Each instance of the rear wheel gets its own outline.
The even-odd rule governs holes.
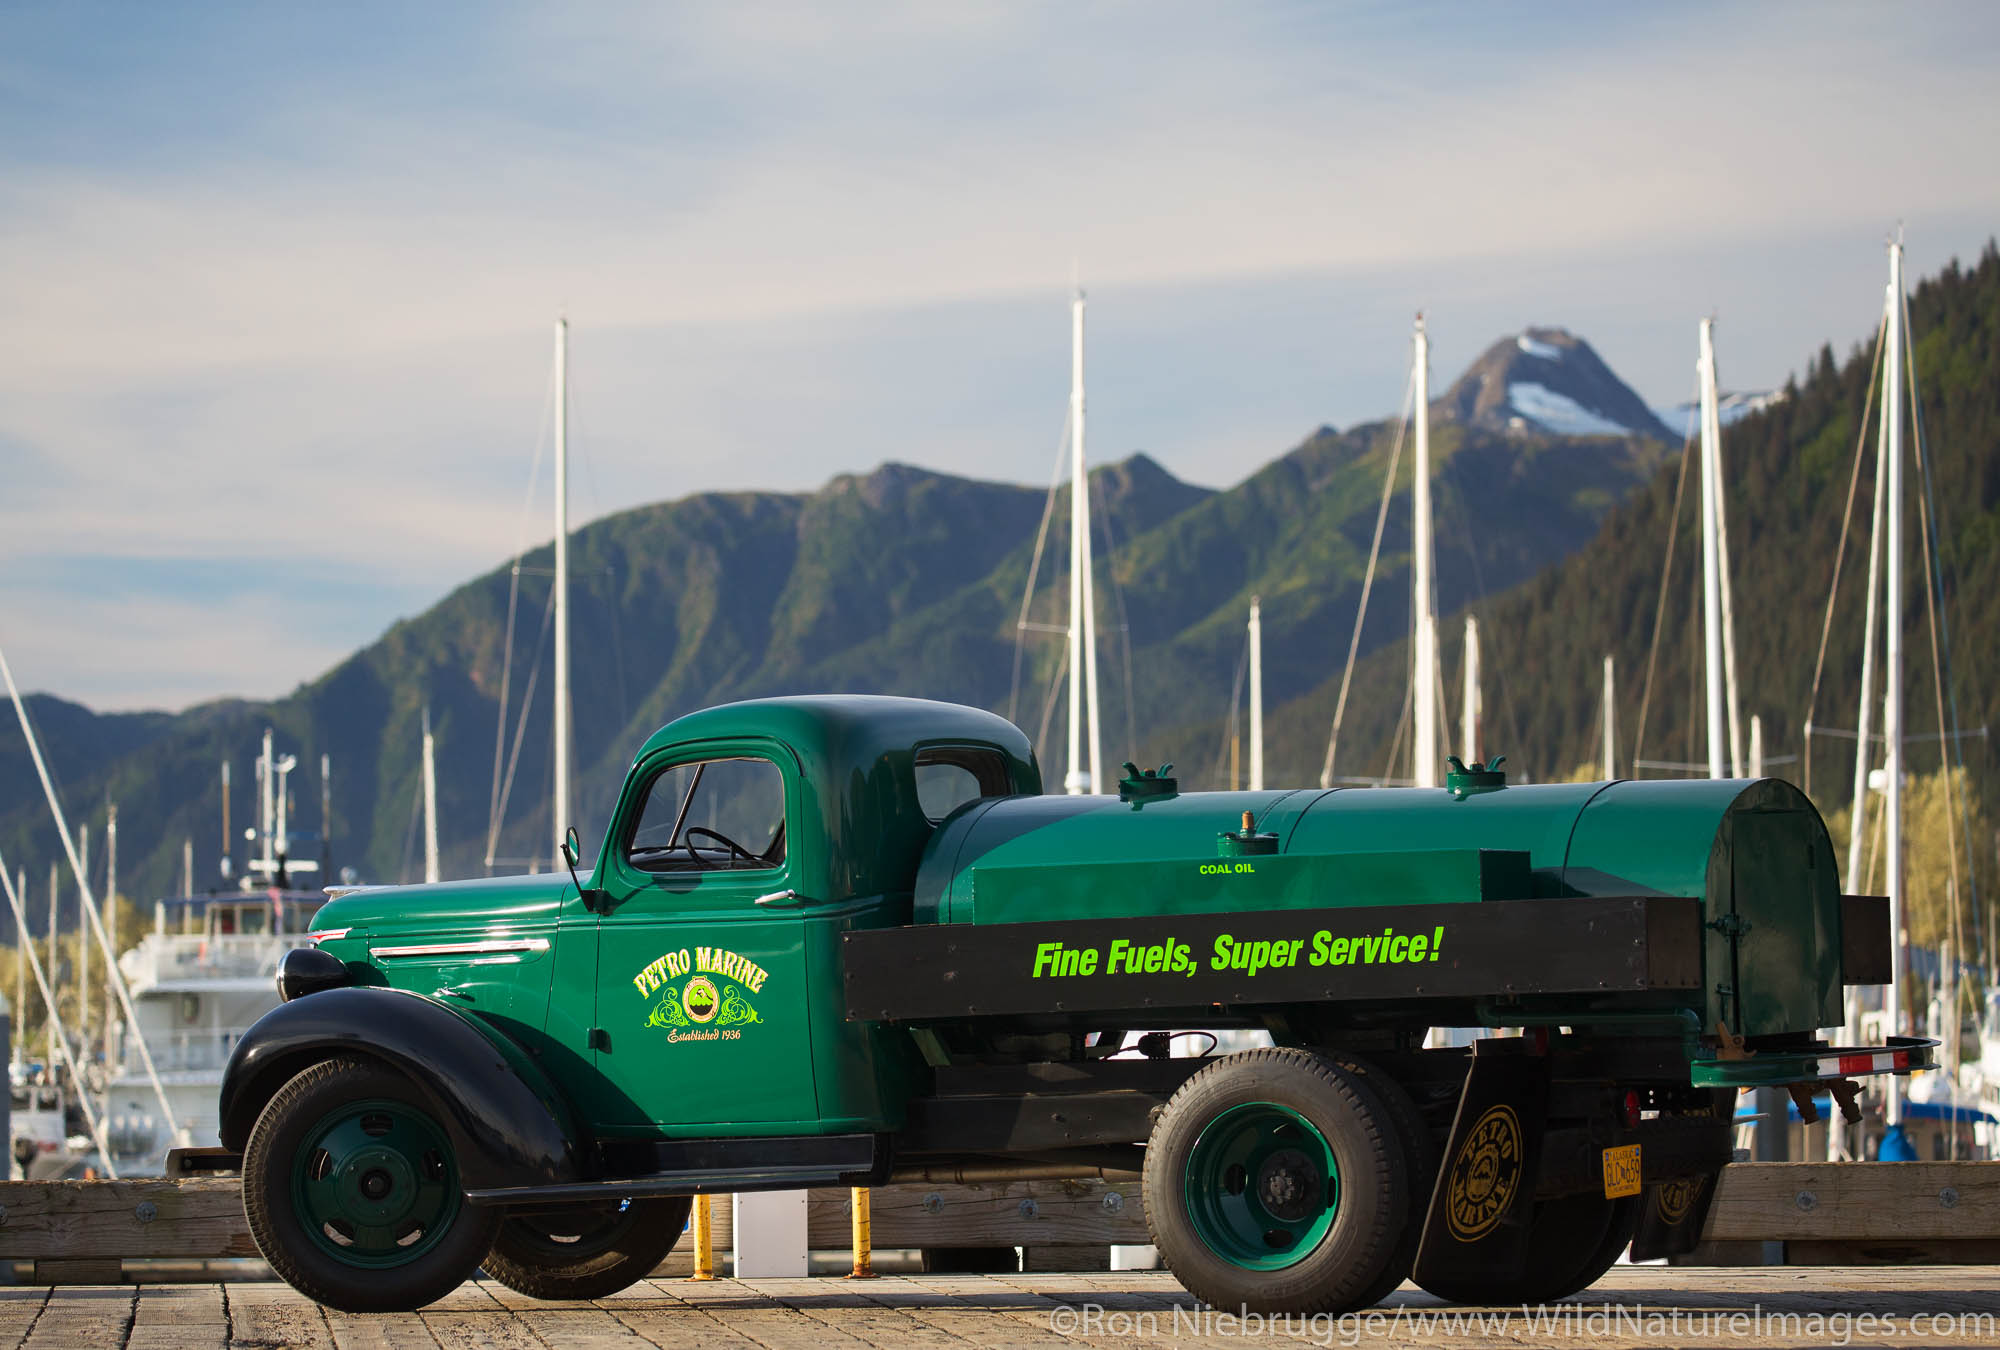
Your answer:
[[[539,1299],[584,1300],[607,1296],[649,1275],[665,1258],[686,1228],[692,1197],[676,1196],[651,1199],[630,1199],[591,1205],[525,1211],[506,1217],[482,1266],[489,1275],[516,1291]]]
[[[242,1172],[246,1216],[260,1252],[283,1279],[310,1298],[339,1310],[361,1312],[411,1310],[444,1296],[471,1275],[493,1240],[497,1214],[465,1203],[450,1135],[411,1080],[374,1061],[344,1057],[317,1064],[294,1077],[266,1105],[250,1135]]]
[[[1505,1277],[1465,1274],[1422,1282],[1426,1291],[1451,1302],[1481,1305],[1535,1305],[1563,1298],[1595,1283],[1631,1242],[1640,1214],[1639,1196],[1610,1199],[1591,1193],[1537,1202],[1531,1219],[1525,1263],[1519,1274]]]
[[[1337,1053],[1329,1056],[1342,1068],[1357,1075],[1381,1100],[1405,1153],[1411,1200],[1392,1256],[1377,1279],[1356,1301],[1356,1307],[1374,1306],[1411,1276],[1421,1237],[1425,1213],[1438,1169],[1440,1147],[1408,1092],[1388,1074],[1367,1061]]]
[[[1192,1076],[1168,1103],[1145,1152],[1144,1195],[1153,1238],[1165,1262],[1192,1294],[1215,1307],[1250,1311],[1316,1313],[1359,1306],[1389,1267],[1411,1210],[1407,1160],[1388,1111],[1359,1075],[1309,1051],[1273,1047],[1231,1055]]]

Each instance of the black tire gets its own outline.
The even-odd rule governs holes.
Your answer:
[[[1382,1101],[1404,1150],[1411,1200],[1392,1256],[1379,1277],[1356,1301],[1355,1307],[1369,1307],[1378,1304],[1410,1277],[1421,1240],[1423,1225],[1439,1166],[1440,1146],[1404,1087],[1374,1064],[1343,1052],[1327,1052],[1330,1060],[1359,1077]]]
[[[1357,1308],[1389,1267],[1411,1210],[1408,1163],[1390,1111],[1358,1074],[1312,1052],[1294,1048],[1267,1048],[1230,1055],[1191,1076],[1172,1097],[1153,1132],[1145,1153],[1143,1188],[1150,1230],[1165,1264],[1191,1293],[1212,1307],[1244,1311],[1312,1314]],[[1308,1249],[1276,1268],[1255,1268],[1213,1246],[1190,1210],[1192,1199],[1208,1188],[1190,1185],[1190,1164],[1208,1127],[1225,1128],[1232,1113],[1274,1109],[1295,1115],[1316,1131],[1338,1174],[1337,1197],[1327,1228]],[[1266,1177],[1248,1178],[1237,1167],[1233,1195],[1262,1190]]]
[[[920,1250],[921,1271],[926,1274],[986,1274],[1019,1272],[1020,1261],[1017,1249],[1010,1246],[983,1246],[979,1247],[927,1247]]]
[[[693,1198],[674,1196],[515,1212],[502,1220],[490,1252],[481,1264],[488,1275],[515,1291],[534,1298],[553,1300],[587,1300],[608,1296],[651,1274],[661,1263],[686,1229]]]
[[[1621,1197],[1610,1202],[1611,1211],[1604,1235],[1598,1246],[1566,1280],[1560,1282],[1536,1301],[1545,1302],[1567,1297],[1591,1286],[1613,1265],[1632,1242],[1643,1211],[1642,1196]]]
[[[1422,1283],[1427,1292],[1453,1303],[1494,1306],[1535,1305],[1551,1302],[1585,1289],[1603,1275],[1631,1241],[1640,1215],[1640,1196],[1608,1199],[1600,1195],[1584,1194],[1537,1202],[1530,1225],[1525,1266],[1518,1275],[1510,1277],[1463,1275]]]
[[[499,1214],[464,1202],[448,1132],[416,1085],[403,1075],[373,1060],[343,1056],[319,1063],[294,1076],[266,1105],[252,1129],[242,1167],[245,1213],[258,1249],[280,1277],[312,1300],[346,1312],[411,1311],[446,1295],[471,1276],[493,1242]],[[334,1203],[335,1196],[358,1205],[373,1205],[382,1221],[346,1235],[354,1256],[342,1255],[340,1217],[314,1219],[313,1205]],[[362,1140],[393,1137],[417,1141],[382,1163]],[[392,1250],[365,1261],[362,1257],[388,1233],[388,1247],[410,1247],[407,1258]],[[343,1149],[336,1159],[327,1142]]]

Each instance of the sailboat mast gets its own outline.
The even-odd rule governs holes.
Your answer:
[[[1723,653],[1719,548],[1716,501],[1720,488],[1714,444],[1719,427],[1711,318],[1700,321],[1698,367],[1700,398],[1704,649],[1708,766],[1710,779],[1724,778],[1724,754]]]
[[[1069,671],[1068,767],[1064,787],[1071,796],[1095,792],[1101,777],[1101,742],[1099,730],[1089,505],[1085,435],[1084,348],[1085,297],[1079,287],[1072,301],[1072,371],[1071,416],[1072,467]],[[1082,733],[1087,719],[1089,730],[1087,770]]]
[[[1890,272],[1883,409],[1883,452],[1887,460],[1885,519],[1885,686],[1883,732],[1885,745],[1884,846],[1892,944],[1891,982],[1887,993],[1891,1032],[1904,1034],[1904,987],[1908,973],[1904,926],[1904,859],[1902,829],[1902,793],[1904,773],[1903,716],[1904,712],[1902,523],[1904,489],[1902,455],[1902,246],[1900,237],[1889,246]],[[1901,1081],[1891,1076],[1888,1080],[1886,1119],[1892,1125],[1902,1121]]]
[[[56,1027],[58,1019],[57,1005],[60,996],[59,973],[59,893],[58,864],[52,859],[49,868],[48,966],[50,987],[47,997],[47,1073],[53,1075],[57,1060],[58,1046]]]
[[[117,807],[115,803],[108,803],[105,837],[107,876],[105,894],[104,918],[106,927],[106,947],[114,954],[120,950],[118,940],[118,904]],[[117,1018],[116,989],[116,970],[107,962],[104,987],[103,1058],[108,1071],[114,1060]]]
[[[1617,780],[1616,763],[1615,715],[1615,660],[1610,653],[1603,658],[1602,757],[1603,776],[1606,782]]]
[[[425,849],[424,877],[427,884],[441,881],[438,840],[434,742],[428,705],[422,711],[422,779]]]
[[[1461,752],[1463,761],[1470,764],[1480,757],[1478,749],[1480,706],[1480,655],[1478,625],[1475,617],[1469,614],[1465,618],[1464,647],[1464,684],[1461,729]]]
[[[560,860],[565,834],[571,823],[570,782],[571,716],[568,568],[567,361],[567,318],[559,318],[555,325],[555,409],[554,442],[555,477],[554,606],[554,699],[553,732],[552,859]]]
[[[1730,771],[1731,778],[1744,777],[1743,741],[1740,708],[1738,667],[1734,632],[1732,578],[1727,511],[1728,494],[1721,460],[1718,379],[1711,332],[1708,363],[1712,425],[1703,440],[1714,465],[1714,510],[1719,604]]]
[[[1249,750],[1249,789],[1260,792],[1265,788],[1264,759],[1262,663],[1261,654],[1261,621],[1259,596],[1252,596],[1248,626],[1250,695],[1249,718],[1250,745]]]
[[[1439,786],[1436,631],[1433,609],[1433,558],[1428,431],[1428,343],[1422,314],[1417,315],[1414,338],[1414,426],[1413,531],[1414,691],[1414,778],[1418,787]]]

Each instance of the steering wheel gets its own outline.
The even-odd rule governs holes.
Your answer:
[[[694,835],[703,835],[715,840],[730,852],[732,858],[739,857],[754,864],[761,862],[761,858],[733,840],[714,830],[703,827],[696,826],[687,828],[682,836],[691,854],[695,853],[692,846]]]

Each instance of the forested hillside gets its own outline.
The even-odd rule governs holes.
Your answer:
[[[1540,777],[1561,776],[1600,757],[1601,661],[1607,653],[1617,661],[1621,767],[1634,758],[1689,761],[1706,756],[1700,692],[1698,465],[1692,468],[1675,517],[1680,461],[1677,455],[1606,521],[1588,546],[1531,580],[1476,602],[1487,674],[1484,749],[1506,752],[1511,768]],[[1774,403],[1726,428],[1723,437],[1743,713],[1761,715],[1768,756],[1801,755],[1781,771],[1803,778],[1804,725],[1809,711],[1820,728],[1853,729],[1856,721],[1873,461],[1863,465],[1816,711],[1808,705],[1875,354],[1873,333],[1862,334],[1841,360],[1825,346]],[[2000,257],[1991,244],[1971,268],[1953,267],[1915,287],[1909,305],[1928,492],[1911,448],[1904,599],[1909,733],[1935,735],[1939,722],[1924,564],[1918,550],[1927,510],[1935,506],[1953,679],[1942,691],[1967,729],[2000,724]],[[1406,682],[1407,646],[1399,642],[1380,649],[1358,670],[1339,771],[1382,775]],[[1270,722],[1275,772],[1286,780],[1316,776],[1334,701],[1337,669],[1317,689],[1283,707]],[[1851,791],[1853,742],[1816,737],[1812,788],[1822,801],[1837,804]],[[1989,740],[1967,740],[1966,757],[1976,788],[1990,782],[1995,762]],[[1674,557],[1649,691],[1646,681],[1671,525]],[[1442,622],[1448,678],[1456,679],[1461,623],[1455,615]],[[1937,742],[1910,746],[1912,773],[1939,767]],[[1520,524],[1488,513],[1484,527],[1500,532]],[[1880,401],[1865,430],[1872,457]]]

